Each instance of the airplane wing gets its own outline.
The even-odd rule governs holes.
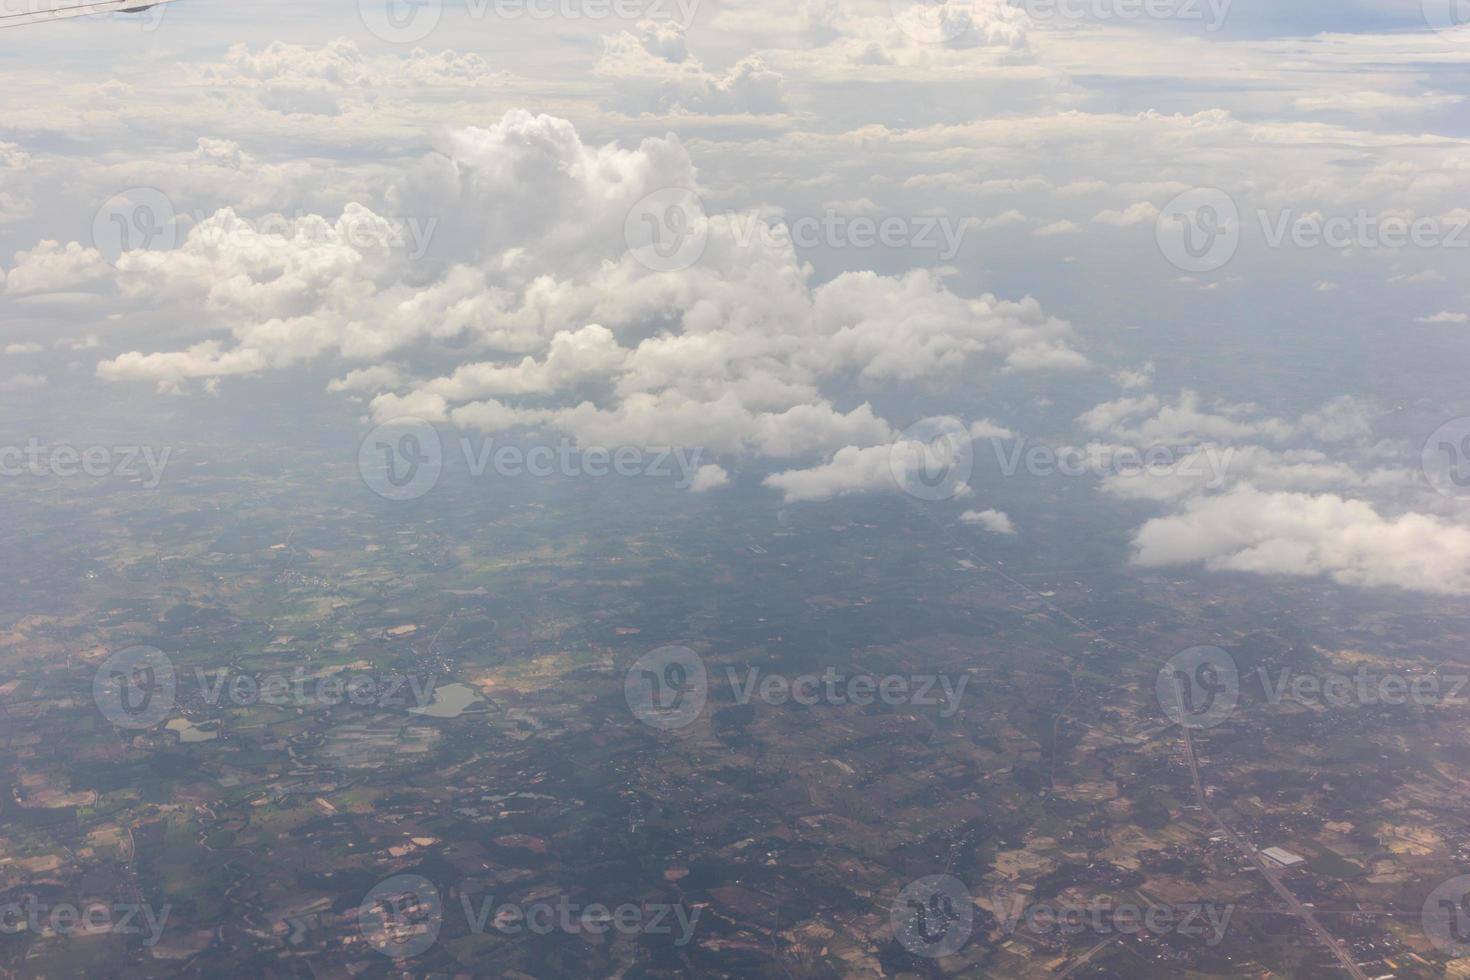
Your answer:
[[[147,9],[172,0],[0,0],[0,29],[46,22],[75,17],[118,12],[135,12]]]

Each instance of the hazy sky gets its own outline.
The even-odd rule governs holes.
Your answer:
[[[728,463],[705,472],[694,491],[724,493],[729,459],[758,460],[771,495],[807,507],[843,493],[895,493],[894,447],[944,427],[974,435],[976,449],[1038,441],[1087,449],[1089,495],[1148,504],[1122,562],[1327,577],[1345,585],[1470,594],[1470,514],[1455,478],[1470,440],[1463,372],[1470,321],[1470,149],[1465,98],[1470,36],[1449,0],[1312,3],[1269,0],[975,0],[971,3],[531,0],[313,5],[182,0],[152,12],[0,31],[0,324],[0,403],[25,416],[43,402],[146,397],[177,406],[242,407],[283,381],[360,417],[362,427],[409,415],[454,432],[563,434],[583,444],[701,446]],[[961,487],[945,502],[967,533],[1026,535],[1025,521],[990,508],[980,487]],[[1150,473],[1118,472],[1117,454],[1153,449],[1174,454]]]

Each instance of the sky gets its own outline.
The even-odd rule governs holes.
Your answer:
[[[1013,0],[773,3],[700,0],[374,0],[326,5],[182,0],[155,9],[0,32],[0,401],[13,438],[86,438],[86,425],[134,418],[200,426],[269,409],[303,429],[344,419],[363,432],[407,418],[449,433],[570,440],[581,446],[702,447],[710,461],[687,492],[729,494],[744,480],[782,506],[821,507],[837,497],[908,492],[927,499],[964,533],[1025,539],[1028,522],[987,500],[987,481],[1047,464],[1027,449],[1067,450],[1088,507],[1116,508],[1131,521],[1121,564],[1320,579],[1343,587],[1436,595],[1470,594],[1470,411],[1463,378],[1470,324],[1470,117],[1465,110],[1470,4],[1439,0]],[[960,462],[976,475],[933,494],[913,473]]]

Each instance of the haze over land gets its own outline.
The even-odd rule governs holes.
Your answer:
[[[1466,962],[1465,597],[1470,594],[1470,406],[1466,399],[1470,29],[1447,0],[1275,4],[1266,0],[973,0],[969,3],[559,0],[311,5],[181,0],[149,10],[0,33],[0,490],[11,576],[0,596],[0,963],[14,975],[377,974],[389,971],[549,976],[1454,975]],[[157,927],[80,937],[48,910],[91,903]],[[1120,909],[1170,915],[1168,927],[1120,929]],[[511,930],[546,905],[553,927]],[[1037,925],[1036,908],[1081,927]]]

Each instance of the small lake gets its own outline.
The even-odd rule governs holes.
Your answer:
[[[185,743],[194,743],[212,740],[217,738],[219,734],[219,723],[215,721],[208,721],[201,725],[196,725],[183,717],[170,720],[165,727],[179,736],[180,742]]]
[[[472,705],[483,700],[473,688],[459,682],[433,689],[431,704],[408,709],[412,713],[435,718],[457,718]]]

